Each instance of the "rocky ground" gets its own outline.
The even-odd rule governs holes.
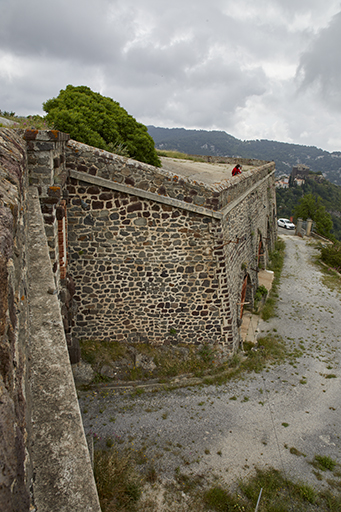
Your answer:
[[[277,316],[266,323],[261,321],[259,337],[269,332],[282,336],[291,353],[281,365],[267,367],[262,373],[248,375],[220,386],[204,386],[184,387],[171,391],[143,392],[109,389],[103,393],[91,391],[81,393],[80,402],[85,430],[103,443],[109,438],[136,451],[141,469],[154,466],[159,477],[164,480],[172,479],[175,473],[199,474],[208,477],[216,476],[231,486],[239,479],[252,474],[256,466],[263,468],[271,466],[280,470],[289,478],[304,481],[318,488],[329,486],[327,480],[337,478],[329,472],[318,472],[311,464],[315,455],[328,455],[341,464],[340,420],[341,416],[340,375],[341,335],[340,327],[341,311],[340,292],[324,286],[321,271],[310,261],[317,250],[304,240],[292,235],[285,235],[286,255],[279,293]]]

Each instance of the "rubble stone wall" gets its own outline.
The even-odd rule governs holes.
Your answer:
[[[176,330],[177,340],[185,342],[221,342],[220,302],[216,272],[215,237],[213,226],[217,220],[167,205],[159,204],[127,194],[94,186],[72,179],[68,189],[70,196],[70,206],[68,211],[70,270],[76,284],[75,298],[78,302],[78,310],[73,334],[78,337],[111,340],[162,343],[172,330]],[[83,210],[79,198],[90,206],[88,210]]]
[[[69,268],[76,284],[78,311],[72,332],[75,337],[109,340],[163,343],[168,339],[174,342],[197,343],[221,343],[231,352],[238,347],[241,290],[244,279],[248,275],[248,298],[251,303],[258,284],[257,272],[259,241],[263,243],[263,261],[266,261],[269,246],[268,227],[275,234],[273,210],[275,202],[275,193],[273,173],[274,164],[261,165],[234,180],[228,189],[205,187],[188,182],[188,188],[193,187],[192,202],[186,200],[178,191],[178,178],[167,172],[114,155],[72,141],[68,142],[67,163],[71,177],[67,188],[69,196],[68,218],[69,230]],[[194,204],[196,186],[203,198],[207,193],[215,204],[208,200],[199,205]],[[160,194],[164,182],[168,194]],[[149,186],[140,187],[144,179]],[[226,204],[218,213],[216,208]]]
[[[0,510],[8,512],[25,512],[31,510],[54,511],[65,510],[98,512],[100,509],[85,438],[65,340],[58,296],[60,275],[57,259],[53,262],[49,256],[50,245],[45,234],[41,197],[49,197],[48,188],[56,186],[55,176],[49,171],[55,168],[58,181],[58,167],[54,163],[54,146],[45,149],[48,153],[43,159],[46,175],[50,174],[48,182],[44,183],[44,171],[40,169],[41,181],[37,188],[29,186],[30,171],[28,162],[30,151],[20,131],[2,128],[0,132],[0,475]],[[36,199],[36,209],[32,212],[32,188]],[[32,294],[32,282],[37,292]],[[45,139],[50,135],[39,132]],[[33,323],[37,333],[31,332]],[[57,209],[58,200],[52,203]],[[39,149],[35,149],[39,161]],[[33,277],[33,261],[36,269]]]
[[[172,172],[129,159],[71,140],[68,142],[66,156],[68,169],[83,172],[90,175],[99,177],[145,191],[156,193],[162,196],[178,199],[187,203],[203,207],[217,211],[249,189],[253,185],[269,173],[269,165],[259,161],[254,161],[254,165],[258,167],[257,172],[244,172],[242,180],[231,179],[213,185],[209,185],[193,181],[185,177],[176,175]],[[252,160],[245,160],[249,165]]]
[[[31,475],[30,460],[30,450],[26,439],[29,435],[30,415],[30,402],[28,390],[28,350],[27,335],[28,313],[27,287],[26,238],[26,229],[27,215],[25,201],[27,182],[27,160],[24,141],[10,129],[0,129],[0,334],[0,510],[11,512],[15,510],[29,511],[29,488]]]

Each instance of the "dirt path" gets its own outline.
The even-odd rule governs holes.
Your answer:
[[[323,480],[316,479],[311,462],[316,454],[329,456],[341,463],[340,421],[341,417],[340,374],[341,336],[340,328],[341,310],[340,293],[331,291],[322,284],[320,272],[309,261],[315,250],[298,237],[286,235],[286,256],[281,282],[277,317],[260,325],[261,334],[270,331],[281,335],[292,351],[299,348],[301,357],[291,357],[283,364],[269,368],[261,374],[248,376],[241,380],[224,385],[186,388],[170,392],[146,393],[131,398],[128,393],[122,395],[110,391],[105,398],[91,393],[81,399],[85,430],[105,439],[109,437],[123,441],[139,453],[140,462],[154,463],[160,477],[172,478],[177,467],[181,472],[218,475],[229,485],[253,471],[255,466],[264,467],[271,466],[284,471],[287,477],[302,480],[317,487],[326,486],[326,478],[333,476],[328,472],[322,473]],[[305,455],[294,454],[292,448]]]

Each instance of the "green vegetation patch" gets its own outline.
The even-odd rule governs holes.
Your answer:
[[[258,340],[258,344],[244,343],[244,353],[235,354],[227,360],[221,358],[219,347],[204,345],[200,347],[190,346],[171,345],[159,347],[146,344],[136,344],[132,346],[115,342],[88,340],[80,341],[82,359],[91,365],[95,375],[91,385],[107,385],[114,380],[133,381],[146,381],[157,378],[160,383],[168,383],[176,376],[186,375],[188,377],[202,378],[204,384],[223,384],[232,379],[238,378],[245,372],[254,372],[259,373],[268,364],[276,364],[282,361],[287,355],[286,347],[281,337],[277,335],[270,334]],[[104,367],[114,370],[112,378],[108,377],[107,372],[103,375],[100,370]],[[143,394],[143,388],[135,388],[134,395]],[[146,367],[138,367],[137,363],[142,360],[146,363]]]
[[[105,97],[98,93],[94,92],[87,86],[76,86],[68,85],[65,90],[61,90],[57,97],[47,100],[42,106],[47,113],[46,121],[54,124],[56,129],[70,134],[71,138],[80,142],[112,152],[119,152],[124,155],[149,164],[160,167],[161,163],[154,146],[154,141],[143,124],[137,122],[120,104],[109,97]]]
[[[339,242],[330,245],[326,245],[320,246],[321,260],[332,269],[338,272],[341,272],[341,243]]]
[[[328,456],[315,455],[315,457],[313,463],[314,467],[322,471],[327,471],[325,470],[333,471],[338,463],[330,457]]]
[[[96,450],[94,456],[94,473],[102,512],[111,512],[118,511],[135,512],[138,508],[137,504],[140,498],[142,490],[141,476],[137,470],[133,459],[129,451],[119,450],[108,441],[109,450]]]
[[[212,480],[203,474],[183,474],[179,466],[175,471],[173,482],[169,482],[155,498],[147,502],[142,499],[148,484],[156,484],[160,478],[153,461],[149,460],[143,448],[119,447],[110,437],[106,443],[107,448],[95,451],[94,470],[101,506],[103,512],[132,512],[139,511],[157,512],[162,509],[169,510],[166,505],[171,503],[177,506],[171,510],[177,510],[202,512],[206,511],[229,512],[254,512],[262,489],[262,493],[259,503],[259,512],[290,512],[294,510],[305,512],[316,510],[324,512],[338,512],[341,508],[341,498],[339,481],[334,479],[327,482],[331,488],[319,492],[312,486],[300,481],[292,481],[275,468],[261,469],[257,468],[254,475],[239,481],[237,489],[233,491],[217,479]],[[335,467],[328,458],[316,456],[323,466]]]

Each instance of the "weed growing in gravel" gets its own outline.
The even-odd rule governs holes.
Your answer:
[[[313,463],[312,463],[314,467],[323,471],[327,470],[332,471],[333,471],[337,463],[337,462],[330,457],[328,456],[315,455],[315,457]]]
[[[157,470],[153,462],[146,459],[144,450],[117,449],[116,442],[111,446],[111,441],[106,443],[109,449],[95,451],[95,475],[101,506],[103,512],[157,512],[161,509],[188,512],[219,511],[254,512],[261,488],[263,489],[259,511],[268,512],[289,512],[296,510],[307,512],[313,509],[323,512],[337,512],[341,510],[340,483],[335,474],[327,482],[332,490],[323,491],[319,493],[312,487],[302,482],[294,482],[289,480],[278,471],[272,468],[265,470],[256,469],[255,476],[239,482],[238,490],[231,492],[220,483],[209,484],[203,475],[182,474],[180,466],[175,470],[174,481],[166,484],[163,488],[161,483],[159,498],[147,505],[141,497],[142,491],[146,490],[146,483],[155,485],[158,480]],[[316,456],[314,462],[318,462],[331,470],[337,463],[328,457]],[[298,456],[302,454],[294,448],[290,448],[290,452]],[[188,466],[192,463],[183,456],[183,465]],[[178,504],[172,508],[162,507],[167,504]],[[314,472],[317,479],[321,480],[320,472]],[[154,454],[156,460],[163,455]],[[208,456],[210,452],[206,447],[205,452]],[[140,471],[135,465],[139,463]],[[221,450],[216,453],[221,456]]]
[[[323,275],[322,280],[323,284],[327,287],[332,291],[338,290],[337,291],[341,292],[341,282],[340,275],[332,269],[324,264],[323,263],[320,258],[316,257],[312,260],[319,268]]]
[[[305,456],[303,457],[307,456],[301,452],[294,447],[291,447],[289,451],[290,451],[290,453],[295,455],[298,456]]]
[[[109,450],[96,450],[94,456],[94,473],[102,512],[126,511],[133,512],[137,510],[137,503],[141,495],[142,488],[140,475],[135,468],[135,465],[129,452],[118,451],[113,445]]]

